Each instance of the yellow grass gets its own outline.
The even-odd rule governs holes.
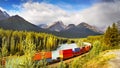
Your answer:
[[[116,57],[116,55],[114,54],[106,54],[112,51],[114,50],[108,50],[106,51],[105,51],[101,53],[96,57],[90,60],[90,61],[83,65],[83,67],[88,68],[108,68],[109,66],[108,62],[106,61],[110,61],[109,60]]]

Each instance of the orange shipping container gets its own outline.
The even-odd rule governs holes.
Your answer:
[[[87,53],[90,49],[90,46],[86,46],[85,49]]]
[[[36,53],[33,58],[33,60],[41,60],[41,56],[42,57],[40,53]]]
[[[42,52],[41,55],[42,53],[42,58],[52,58],[52,52]]]
[[[39,60],[43,59],[52,58],[52,53],[50,52],[38,52],[40,53],[36,53],[33,58],[33,60]]]

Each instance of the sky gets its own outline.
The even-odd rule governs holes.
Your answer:
[[[116,22],[120,20],[120,0],[0,0],[0,10],[5,11],[12,16],[17,14],[18,15],[22,17],[28,21],[36,25],[42,24],[46,24],[50,25],[54,22],[59,21],[63,21],[63,23],[67,25],[70,24],[77,24],[75,25],[82,23],[80,22],[85,22],[89,24],[97,27],[102,30],[104,30],[110,25],[114,22]]]

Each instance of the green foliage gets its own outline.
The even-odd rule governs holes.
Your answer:
[[[31,43],[35,45],[36,49],[36,50],[41,51],[43,50],[48,51],[55,50],[58,46],[60,44],[65,43],[63,42],[69,40],[67,39],[66,39],[54,36],[50,34],[41,33],[33,32],[18,31],[5,30],[1,29],[0,30],[0,37],[1,43],[0,41],[1,47],[5,45],[7,45],[4,47],[6,47],[8,51],[8,55],[12,54],[13,55],[17,54],[19,55],[23,55],[23,51],[24,47],[23,45],[24,45],[23,41],[29,42],[31,45]]]
[[[116,56],[113,54],[107,54],[107,52],[105,51],[103,52],[102,52],[98,55],[87,62],[85,63],[83,67],[90,68],[108,68],[109,64],[108,66],[107,62],[108,61]],[[106,52],[106,53],[105,54],[105,52]]]
[[[63,61],[62,59],[58,67],[59,68],[66,68],[66,65]]]
[[[99,41],[95,41],[93,44],[93,45],[92,49],[88,55],[90,55],[87,57],[91,58],[97,55],[99,55],[99,53],[103,51],[103,46],[101,42]]]
[[[23,42],[23,49],[24,55],[22,56],[9,56],[7,59],[5,67],[8,68],[46,68],[47,63],[46,60],[47,59],[44,59],[40,61],[33,61],[32,59],[34,55],[35,51],[35,46],[29,39],[25,39],[27,40]]]
[[[109,26],[106,31],[104,35],[104,42],[106,45],[115,46],[119,44],[119,33],[117,27],[115,23],[113,23],[112,27]]]
[[[81,68],[81,67],[83,63],[79,63],[78,65],[79,59],[76,59],[72,62],[71,62],[69,67],[72,68]]]
[[[37,62],[36,66],[34,67],[39,68],[47,68],[47,63],[46,59],[44,59],[42,60]]]
[[[3,40],[5,40],[5,36],[2,40],[4,41],[2,44],[1,53],[2,57],[3,57],[7,56],[8,52],[7,45],[6,41]]]
[[[5,47],[7,46],[3,46],[1,50],[2,56],[3,57],[7,56],[8,52],[7,48]]]
[[[26,40],[23,45],[24,45],[23,49],[24,55],[22,56],[9,56],[9,58],[7,58],[6,64],[6,68],[11,68],[9,67],[16,68],[34,68],[35,63],[33,62],[32,57],[34,56],[35,50],[35,45],[34,45],[30,42],[28,41],[30,40]]]

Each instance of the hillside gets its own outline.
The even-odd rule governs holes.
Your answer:
[[[21,17],[17,15],[10,17],[6,19],[0,21],[0,28],[6,29],[9,30],[14,30],[27,31],[35,31],[39,32],[40,31],[44,31],[44,29],[42,29],[33,24],[32,24],[29,22],[25,20]]]

